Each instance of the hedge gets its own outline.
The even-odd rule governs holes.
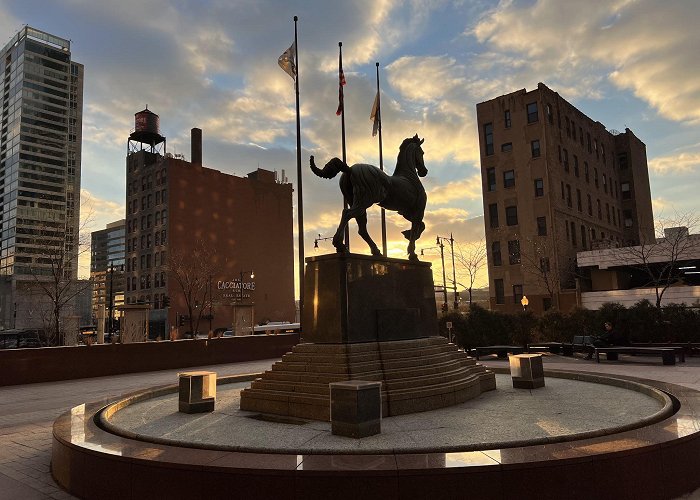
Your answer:
[[[524,345],[528,343],[549,341],[560,342],[570,342],[575,335],[586,335],[602,333],[604,322],[609,321],[632,342],[700,342],[700,309],[687,306],[683,304],[670,304],[658,309],[647,300],[643,300],[628,309],[617,303],[604,303],[598,310],[576,309],[566,313],[553,309],[538,317],[529,312],[510,314],[487,310],[473,303],[470,312],[465,314],[453,312],[443,315],[439,320],[439,329],[442,336],[447,336],[446,322],[452,321],[452,332],[459,346],[469,348],[478,346],[503,344],[514,345]]]

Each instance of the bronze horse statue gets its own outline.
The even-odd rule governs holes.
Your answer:
[[[367,209],[375,203],[388,210],[396,211],[411,223],[411,229],[401,232],[409,241],[407,252],[410,260],[418,260],[415,250],[415,242],[420,236],[425,228],[423,220],[427,197],[419,178],[428,174],[423,159],[423,151],[421,147],[424,140],[416,136],[405,139],[401,144],[394,173],[390,176],[374,166],[366,164],[355,164],[350,167],[338,158],[333,158],[321,169],[316,167],[313,156],[309,157],[311,170],[318,176],[329,179],[333,178],[342,171],[339,183],[347,206],[343,211],[339,225],[332,239],[333,244],[337,252],[344,253],[347,249],[343,242],[344,231],[351,218],[357,219],[358,233],[368,244],[373,255],[378,256],[382,254],[367,231]]]

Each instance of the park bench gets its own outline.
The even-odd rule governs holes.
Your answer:
[[[683,348],[664,347],[644,347],[621,346],[617,347],[595,347],[594,351],[597,363],[600,363],[600,354],[605,353],[608,360],[617,360],[619,354],[643,355],[648,356],[660,356],[664,365],[675,365],[677,356],[680,362],[685,362],[685,354]]]
[[[555,354],[562,354],[565,356],[573,356],[573,343],[549,342],[541,342],[539,343],[532,343],[527,345],[527,349],[529,353],[536,352],[540,352],[544,351],[549,352]]]
[[[481,356],[485,355],[496,354],[498,358],[503,359],[507,358],[507,354],[522,354],[526,352],[526,348],[522,346],[496,345],[490,346],[482,346],[474,348],[475,354],[476,359],[479,360]]]
[[[589,352],[590,348],[592,345],[592,336],[588,335],[581,335],[577,336],[574,336],[571,346],[572,348],[572,352]]]
[[[629,344],[633,347],[651,347],[662,348],[666,347],[671,348],[682,348],[686,355],[700,355],[700,343],[686,342],[632,342]]]

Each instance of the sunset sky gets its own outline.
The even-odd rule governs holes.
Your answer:
[[[337,105],[338,40],[343,42],[348,163],[378,163],[378,151],[369,116],[375,92],[375,61],[380,62],[385,166],[391,173],[401,140],[416,133],[425,138],[426,186],[428,193],[427,228],[417,248],[435,246],[435,235],[453,236],[463,246],[484,236],[475,103],[543,82],[583,112],[609,129],[631,129],[647,146],[655,217],[673,218],[676,213],[699,212],[700,134],[700,3],[696,0],[560,0],[498,1],[440,0],[409,1],[121,0],[0,0],[0,44],[4,44],[25,24],[71,40],[73,59],[85,65],[82,180],[85,213],[92,212],[92,230],[124,217],[126,140],[133,127],[134,113],[146,106],[160,116],[169,152],[189,155],[189,130],[195,126],[203,129],[205,166],[242,176],[259,167],[282,172],[296,185],[294,90],[292,79],[277,66],[277,58],[293,41],[293,16],[298,14],[302,126],[305,245],[307,255],[314,255],[313,240],[319,234],[330,237],[339,218],[340,198],[337,182],[318,179],[308,170],[308,155],[315,155],[319,165],[340,154],[340,120],[335,113]],[[390,256],[404,257],[406,244],[399,232],[409,226],[400,217],[389,217]],[[370,231],[379,244],[379,210],[370,213]],[[368,253],[352,225],[352,251]],[[333,250],[328,242],[322,242],[317,254]],[[478,284],[486,284],[485,268]]]

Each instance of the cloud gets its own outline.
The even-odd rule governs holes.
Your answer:
[[[631,90],[636,96],[653,106],[662,116],[674,120],[700,121],[700,67],[697,63],[697,48],[700,44],[700,32],[697,27],[700,4],[693,0],[681,0],[661,3],[653,0],[622,0],[596,3],[595,8],[585,2],[562,2],[558,0],[537,0],[534,4],[514,1],[501,2],[498,7],[486,13],[469,33],[481,43],[513,55],[524,57],[541,82],[545,80],[570,98],[579,95],[587,89],[595,88],[605,80],[601,68],[608,68],[607,80],[619,88]]]
[[[681,153],[679,154],[664,156],[651,159],[648,164],[650,169],[651,170],[659,174],[674,173],[689,173],[697,170],[700,165],[700,153]]]
[[[445,204],[457,200],[470,199],[474,200],[481,199],[482,193],[482,186],[480,173],[464,179],[447,183],[447,184],[436,186],[428,192],[428,199],[431,204]]]

